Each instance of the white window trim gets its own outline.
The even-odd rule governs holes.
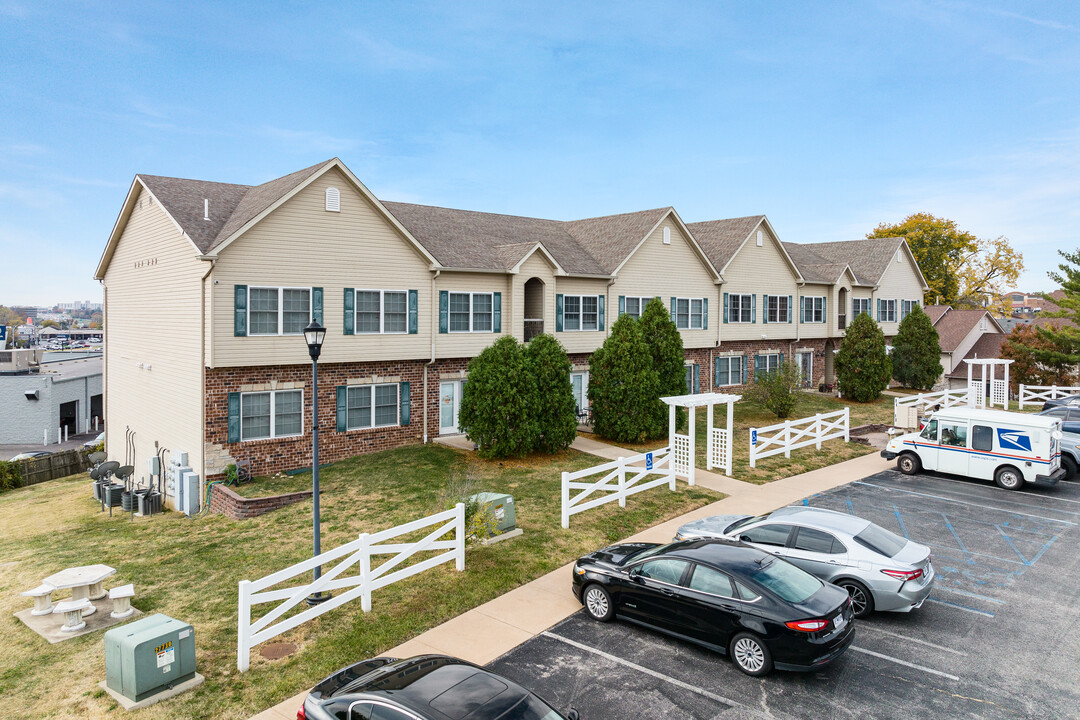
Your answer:
[[[760,353],[755,355],[755,367],[754,372],[756,377],[757,371],[757,358],[762,358],[760,357],[775,359],[775,366],[770,369],[768,360],[766,360],[766,365],[762,372],[767,373],[778,371],[780,367],[780,353],[776,352],[771,352],[767,353]]]
[[[743,365],[745,362],[745,356],[741,355],[733,355],[729,356],[717,356],[713,361],[717,363],[722,361],[726,362],[728,366],[728,376],[729,382],[718,384],[717,387],[724,387],[742,385],[743,369]],[[731,360],[739,360],[739,371],[737,381],[731,383]],[[714,371],[714,381],[715,379],[715,369]]]
[[[879,299],[878,302],[884,302],[885,311],[880,322],[898,322],[898,317],[896,303],[896,299]],[[891,312],[890,309],[890,303],[891,305]]]
[[[804,317],[800,319],[803,324],[823,324],[827,322],[825,311],[825,296],[803,296],[803,301]],[[816,310],[815,301],[820,301],[821,320],[817,320],[813,319]],[[809,303],[809,320],[805,319],[805,311]]]
[[[600,323],[599,302],[600,294],[572,295],[564,294],[563,299],[563,332],[600,332]],[[569,298],[578,298],[580,302],[578,311],[579,327],[575,329],[570,329],[566,327],[566,300]],[[592,328],[586,328],[582,327],[584,323],[584,298],[596,298],[596,317],[597,315],[596,327]]]
[[[354,292],[354,334],[361,335],[388,334],[408,334],[409,324],[408,290],[402,290],[394,289],[382,290],[367,288],[357,288]],[[365,292],[379,292],[379,331],[360,331],[359,326],[359,294]],[[395,293],[403,293],[405,297],[405,329],[401,331],[385,331],[385,305],[384,298],[386,292]],[[471,298],[470,300],[470,317],[471,315]]]
[[[346,432],[367,431],[391,427],[401,426],[401,383],[378,383],[376,384],[366,384],[348,385],[346,389]],[[367,426],[349,427],[348,422],[348,393],[362,388],[370,388],[371,394],[370,417],[372,424]],[[377,387],[394,387],[396,400],[395,421],[389,424],[375,425],[375,395]]]
[[[291,336],[302,335],[302,331],[294,333],[285,333],[283,329],[284,307],[283,290],[307,290],[309,295],[309,315],[313,314],[313,288],[296,286],[249,286],[247,290],[247,327],[249,336],[262,336],[267,337],[287,335]],[[278,308],[277,333],[259,333],[250,331],[252,327],[251,318],[252,309],[251,290],[276,290],[278,294]]]
[[[624,312],[621,314],[631,314],[631,316],[640,319],[647,304],[657,297],[655,296],[624,296]],[[625,310],[626,304],[631,300],[636,300],[639,302],[639,313],[635,316]],[[564,297],[564,304],[565,302],[565,295]]]
[[[749,324],[753,324],[753,293],[728,293],[728,323]],[[734,310],[735,303],[734,302],[735,298],[739,298],[739,319],[732,319],[731,315]],[[749,310],[748,314],[750,319],[745,321],[741,319],[743,304],[743,300],[745,300],[745,307]]]
[[[872,316],[873,306],[872,298],[853,298],[853,303],[852,310],[853,318],[864,312]],[[865,303],[865,310],[855,310],[855,306],[854,303]]]
[[[240,414],[240,442],[252,442],[273,439],[277,439],[303,436],[305,432],[304,418],[305,400],[304,390],[300,388],[293,389],[271,390],[245,392],[241,393]],[[265,437],[251,438],[244,438],[243,427],[243,396],[257,395],[270,394],[270,435]],[[275,433],[276,427],[276,394],[299,392],[301,397],[300,432],[281,435]]]
[[[704,298],[698,297],[676,297],[676,306],[675,310],[676,320],[676,327],[680,330],[699,330],[704,328],[704,318],[705,314],[704,307]],[[687,327],[682,327],[678,325],[678,301],[688,301]],[[697,301],[701,304],[702,310],[699,316],[701,318],[698,325],[694,327],[693,320],[693,301]]]
[[[573,393],[573,378],[576,374],[582,377],[582,403],[580,410],[585,411],[589,409],[590,407],[588,395],[589,371],[572,371],[570,374],[572,390]]]
[[[788,301],[789,295],[775,295],[769,294],[765,296],[766,300],[765,305],[765,318],[768,324],[784,324],[789,323],[792,310]],[[769,304],[774,298],[777,302],[777,319],[770,318],[770,309]],[[785,307],[785,312],[781,320],[780,308],[781,300]]]
[[[481,292],[449,291],[447,299],[448,306],[447,315],[447,332],[460,334],[471,333],[494,333],[494,292]],[[469,295],[469,330],[454,330],[450,321],[450,317],[452,313],[449,308],[450,300],[453,295]],[[474,329],[474,308],[473,297],[482,295],[488,296],[491,300],[491,321],[492,327],[485,330],[480,330]]]

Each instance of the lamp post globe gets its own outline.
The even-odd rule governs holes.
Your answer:
[[[321,554],[320,523],[319,455],[318,436],[319,421],[318,408],[318,388],[317,365],[325,335],[326,329],[313,317],[303,333],[312,362],[312,449],[313,501],[313,558]],[[307,605],[316,605],[331,598],[330,592],[316,591],[306,598]],[[316,566],[313,571],[313,582],[317,582],[321,576],[321,566]]]

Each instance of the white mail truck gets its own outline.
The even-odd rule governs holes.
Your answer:
[[[922,469],[993,481],[1003,488],[1017,491],[1027,483],[1053,485],[1067,476],[1061,465],[1061,422],[1059,418],[995,410],[953,407],[934,412],[926,421],[920,432],[894,437],[880,455],[887,460],[897,459],[897,469],[908,475],[916,473]]]

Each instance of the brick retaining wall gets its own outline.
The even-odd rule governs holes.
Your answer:
[[[265,497],[253,498],[248,498],[241,496],[225,485],[215,485],[210,491],[210,512],[222,514],[235,520],[255,517],[283,507],[312,498],[312,491],[310,490]]]

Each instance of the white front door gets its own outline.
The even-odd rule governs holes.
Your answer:
[[[812,367],[813,359],[813,352],[799,352],[797,355],[797,360],[801,381],[804,386],[810,386],[813,381],[813,371]]]
[[[440,381],[440,434],[460,434],[458,423],[463,381],[457,380],[453,381]]]
[[[571,374],[571,380],[576,406],[576,411],[579,416],[583,416],[589,406],[588,397],[588,372],[576,372]]]

